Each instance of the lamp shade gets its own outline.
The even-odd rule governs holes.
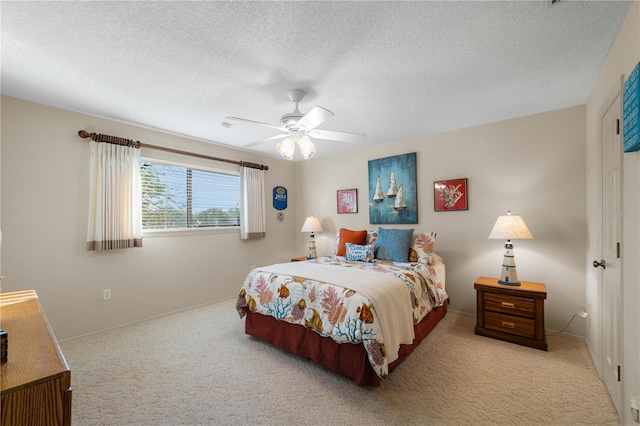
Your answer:
[[[319,232],[323,232],[319,219],[313,216],[308,216],[310,217],[307,217],[300,231],[303,232],[312,232],[310,233]]]
[[[523,239],[534,239],[521,216],[517,215],[512,215],[509,210],[506,215],[499,216],[494,225],[488,238],[491,239],[504,239],[508,240]]]

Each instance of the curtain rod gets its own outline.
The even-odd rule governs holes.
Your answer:
[[[79,130],[78,135],[84,139],[89,138],[97,142],[101,142],[127,146],[137,148],[149,148],[164,151],[211,160],[235,164],[240,166],[264,170],[269,170],[268,166],[260,164],[248,162],[232,160],[223,158],[210,156],[186,151],[143,143],[129,139],[102,134],[90,133],[84,130]]]

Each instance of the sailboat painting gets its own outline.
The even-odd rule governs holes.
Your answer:
[[[368,161],[369,201],[370,224],[418,224],[416,169],[416,152],[372,160]]]

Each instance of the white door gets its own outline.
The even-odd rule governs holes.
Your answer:
[[[600,140],[602,151],[602,185],[603,189],[602,200],[602,224],[601,247],[602,259],[594,261],[594,267],[602,268],[602,274],[600,282],[601,306],[601,313],[602,377],[619,414],[621,407],[621,396],[620,367],[622,342],[621,315],[621,281],[620,252],[622,215],[621,206],[621,162],[622,150],[620,130],[620,98],[619,94],[601,119],[601,131]]]

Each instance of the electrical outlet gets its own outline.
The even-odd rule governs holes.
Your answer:
[[[103,292],[103,301],[111,300],[111,289],[104,289]]]
[[[583,307],[577,310],[576,314],[583,318],[586,318],[589,314],[586,309],[586,306],[583,306]]]

